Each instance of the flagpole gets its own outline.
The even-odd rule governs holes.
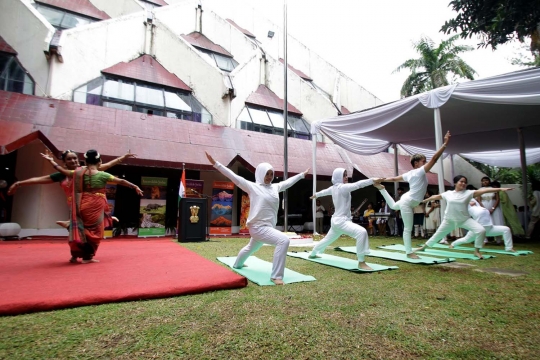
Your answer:
[[[182,173],[179,186],[178,208],[177,217],[177,237],[175,238],[179,239],[180,219],[180,203],[181,199],[185,196],[185,187],[183,195],[182,192],[183,185],[182,178],[185,177],[185,163],[182,163]]]
[[[287,0],[284,0],[284,103],[283,108],[284,128],[284,160],[283,181],[287,180],[288,176],[288,125],[287,121],[288,113],[288,108],[287,75],[288,60],[287,59]],[[284,221],[284,232],[287,232],[288,226],[288,193],[286,189],[283,193]]]

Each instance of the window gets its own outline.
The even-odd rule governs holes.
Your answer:
[[[279,135],[283,135],[284,129],[284,121],[283,114],[276,110],[260,108],[249,105],[244,108],[237,119],[237,127],[241,129]],[[287,119],[287,126],[288,136],[298,138],[310,140],[311,139],[310,128],[303,118],[297,115],[288,114]]]
[[[44,16],[47,21],[54,27],[58,30],[62,30],[76,27],[88,24],[97,20],[92,18],[68,12],[62,9],[54,8],[43,4],[33,3],[33,5],[40,14]]]
[[[140,0],[145,8],[147,9],[145,10],[151,11],[155,8],[157,7],[161,7],[161,5],[156,4],[149,1],[144,0]]]
[[[32,95],[34,94],[35,83],[20,64],[14,55],[5,53],[0,53],[0,90]]]
[[[238,67],[238,63],[233,58],[217,53],[207,50],[208,49],[196,48],[211,60],[211,62],[215,63],[217,67],[224,71],[228,72],[232,72],[237,65]]]
[[[74,102],[96,105],[101,105],[105,107],[138,112],[150,115],[165,116],[167,117],[210,124],[212,121],[212,116],[191,93],[182,91],[177,89],[165,88],[131,80],[104,76],[93,80],[75,90],[73,96]]]

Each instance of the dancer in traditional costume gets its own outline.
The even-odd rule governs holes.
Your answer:
[[[427,174],[435,164],[444,151],[450,138],[450,132],[447,132],[444,138],[444,142],[440,149],[434,154],[430,161],[426,163],[426,157],[421,154],[416,154],[412,156],[410,162],[414,169],[400,176],[385,179],[386,182],[399,182],[404,181],[409,183],[410,190],[403,195],[399,201],[395,202],[385,189],[383,185],[376,185],[390,207],[395,210],[400,210],[401,215],[404,224],[403,239],[406,254],[410,258],[420,258],[412,252],[411,234],[413,229],[413,220],[414,216],[413,209],[423,201],[428,185]]]
[[[213,158],[210,154],[206,153],[208,160],[216,169],[249,195],[250,201],[250,210],[248,219],[246,223],[251,236],[249,243],[241,249],[233,266],[238,269],[243,267],[246,260],[266,243],[276,247],[274,252],[271,279],[276,285],[284,285],[283,279],[287,252],[290,241],[287,235],[275,229],[279,204],[279,193],[284,191],[306,176],[309,169],[286,180],[278,183],[272,183],[274,176],[273,167],[267,163],[261,163],[256,167],[254,183],[239,176]]]
[[[487,188],[476,190],[467,190],[467,177],[459,175],[454,178],[455,189],[431,197],[424,200],[424,203],[430,201],[444,199],[447,204],[446,210],[442,221],[439,227],[433,236],[421,247],[414,251],[421,251],[428,247],[430,247],[441,240],[455,228],[463,228],[469,230],[472,234],[475,244],[475,255],[481,259],[483,258],[479,251],[483,246],[486,233],[486,229],[480,224],[470,217],[467,207],[473,197],[477,197],[487,193],[512,190],[512,188],[502,188],[498,189],[492,188]]]
[[[310,197],[310,199],[331,195],[333,203],[335,207],[335,211],[331,219],[331,227],[327,234],[314,248],[308,257],[312,258],[321,257],[317,255],[322,252],[343,234],[353,237],[356,241],[356,246],[358,262],[358,268],[365,270],[373,270],[365,261],[365,255],[369,254],[369,244],[367,231],[359,225],[351,222],[351,192],[367,186],[379,183],[383,179],[372,179],[362,180],[348,185],[348,178],[346,169],[342,168],[337,168],[333,171],[332,180],[333,186],[321,191]]]
[[[60,172],[56,172],[48,175],[37,177],[15,182],[8,190],[8,194],[12,195],[22,186],[23,186],[58,183],[64,192],[65,193],[68,207],[71,212],[72,206],[73,184],[72,177],[66,176]],[[61,158],[64,164],[64,168],[68,170],[77,170],[81,169],[77,154],[71,150],[66,150],[61,154]],[[122,161],[128,158],[136,157],[136,155],[129,152],[128,153],[111,161],[104,164],[101,164],[99,170],[104,171],[115,165],[122,163]],[[77,259],[82,257],[82,253],[78,246],[71,242],[69,242],[71,255],[70,262],[75,263],[78,261]],[[65,221],[56,221],[57,224],[65,228],[69,228],[70,220]],[[46,153],[48,156],[52,156],[51,152],[47,150]],[[117,220],[114,216],[113,219]]]
[[[109,182],[135,189],[138,195],[143,195],[142,190],[137,186],[123,179],[117,178],[108,173],[98,170],[101,164],[101,158],[99,153],[95,150],[89,150],[84,154],[87,166],[79,168],[76,170],[67,170],[61,167],[54,161],[53,157],[47,154],[41,155],[50,162],[56,170],[68,177],[73,179],[72,190],[71,210],[70,213],[71,219],[69,229],[69,242],[80,251],[83,263],[100,262],[93,258],[103,237],[107,219],[108,206],[105,194],[105,186]]]

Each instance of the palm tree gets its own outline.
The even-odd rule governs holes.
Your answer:
[[[459,77],[473,80],[476,72],[458,56],[461,53],[473,50],[472,46],[456,45],[454,43],[459,37],[459,35],[455,35],[443,41],[436,47],[434,42],[428,37],[424,37],[414,44],[414,48],[421,56],[417,59],[409,59],[395,69],[393,73],[398,72],[403,69],[411,69],[411,73],[404,83],[401,89],[401,96],[405,97],[420,93],[443,86],[449,85],[448,75],[453,74],[453,82]]]

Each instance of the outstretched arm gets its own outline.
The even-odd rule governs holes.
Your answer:
[[[486,188],[484,189],[475,190],[474,193],[473,197],[478,197],[486,193],[495,193],[499,191],[509,191],[515,189],[513,188]]]
[[[399,176],[387,178],[384,178],[384,181],[387,182],[402,182],[403,180],[403,178],[400,174]]]
[[[116,184],[134,189],[137,193],[138,195],[143,196],[144,193],[143,192],[138,186],[124,179],[119,179],[121,178],[114,177],[111,181],[111,182]]]
[[[315,199],[317,198],[326,196],[331,195],[331,191],[332,187],[329,187],[329,188],[322,190],[311,196],[310,199]]]
[[[72,177],[74,172],[75,171],[65,169],[57,164],[54,159],[51,155],[47,153],[45,154],[41,153],[42,157],[50,162],[53,167],[59,172],[65,175],[65,176],[69,176]]]
[[[130,158],[135,158],[138,156],[135,154],[130,153],[130,150],[128,150],[128,153],[124,154],[124,155],[113,160],[104,164],[101,164],[101,165],[98,170],[103,171],[105,171],[111,167],[118,164],[122,163],[125,159]]]
[[[278,191],[280,192],[284,191],[293,185],[301,179],[305,178],[305,175],[309,172],[309,167],[307,170],[279,183],[278,184]]]
[[[438,200],[442,199],[442,195],[438,194],[437,194],[423,200],[422,202],[425,203],[436,200]]]
[[[426,173],[429,172],[443,153],[446,148],[446,147],[451,136],[449,131],[448,130],[445,136],[444,135],[444,140],[443,144],[434,155],[429,162],[425,165],[424,164],[424,169]]]
[[[239,187],[244,191],[250,194],[250,187],[251,183],[233,172],[229,169],[213,159],[213,158],[207,151],[205,153],[210,163],[221,173],[232,181],[235,185]]]
[[[8,190],[8,195],[13,195],[19,187],[24,186],[30,185],[45,184],[50,184],[54,182],[48,174],[44,176],[31,178],[26,180],[20,181],[18,181],[11,185],[9,189]]]

